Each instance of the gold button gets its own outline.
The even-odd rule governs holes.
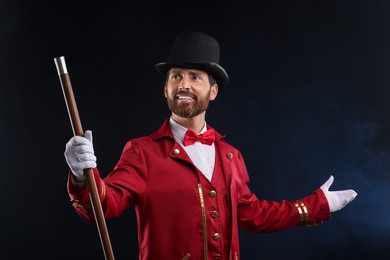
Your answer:
[[[215,240],[219,240],[221,237],[222,236],[218,233],[215,233],[213,236],[214,241]]]
[[[228,159],[232,159],[233,158],[233,154],[232,153],[228,153],[227,156]]]
[[[174,149],[172,153],[175,155],[178,155],[180,152],[180,150],[176,148],[177,149]]]
[[[221,259],[221,254],[216,254],[216,256],[215,254],[213,258],[217,260]]]
[[[212,190],[211,192],[210,190],[210,197],[214,198],[215,196],[216,198],[216,191]]]
[[[217,211],[213,211],[211,214],[212,217],[215,218],[218,216],[218,212]]]

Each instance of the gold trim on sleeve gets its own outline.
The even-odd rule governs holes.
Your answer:
[[[71,199],[72,206],[75,208],[82,208],[84,207],[80,204],[78,199]]]
[[[100,200],[101,202],[105,199],[106,195],[106,186],[104,182],[105,181],[100,180],[100,185],[102,185],[102,193],[100,195]]]
[[[304,200],[300,200],[300,206],[303,208],[305,219],[306,224],[308,221],[309,223],[309,216],[308,211],[303,201]]]
[[[80,204],[79,200],[75,198],[73,199],[71,199],[72,206],[76,209],[80,208],[84,208],[86,209],[91,208],[91,204],[88,204],[84,205]]]
[[[294,203],[298,211],[300,219],[300,224],[303,224],[304,219],[303,217],[303,213],[301,208],[297,202],[298,201],[294,201]]]

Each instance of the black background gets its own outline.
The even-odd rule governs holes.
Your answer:
[[[226,136],[226,140],[242,151],[251,177],[251,189],[261,199],[276,200],[301,198],[323,184],[331,174],[336,178],[332,190],[352,188],[359,194],[355,201],[339,212],[332,213],[332,220],[314,228],[299,228],[277,233],[261,234],[241,233],[242,259],[387,259],[390,255],[389,185],[390,175],[390,159],[389,50],[390,3],[386,0],[370,1],[335,0],[323,1],[241,1],[153,2],[109,1],[100,3],[91,1],[12,1],[0,0],[0,151],[1,259],[104,259],[96,226],[83,221],[71,207],[66,189],[67,166],[63,155],[65,144],[73,134],[53,58],[65,56],[84,129],[93,130],[95,150],[101,172],[106,175],[114,166],[127,139],[149,134],[157,129],[169,114],[162,91],[164,80],[154,69],[154,64],[166,60],[175,35],[181,30],[198,30],[214,36],[221,43],[221,64],[229,74],[232,83],[211,105],[207,114],[207,122]],[[121,217],[107,222],[116,259],[136,259],[138,250],[134,214],[131,208]]]

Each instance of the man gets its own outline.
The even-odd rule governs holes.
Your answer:
[[[219,64],[219,43],[209,35],[197,32],[182,32],[177,35],[168,61],[156,65],[157,70],[166,77],[164,92],[169,107],[172,113],[159,130],[148,136],[130,140],[125,146],[122,154],[113,171],[104,179],[100,178],[94,153],[91,131],[87,131],[84,137],[73,137],[66,145],[65,156],[71,171],[68,183],[69,194],[76,210],[86,220],[93,221],[93,212],[88,205],[89,201],[83,169],[92,167],[106,219],[120,216],[131,204],[135,207],[138,224],[139,250],[139,259],[240,259],[238,227],[254,232],[265,232],[278,231],[302,225],[316,225],[331,218],[329,213],[340,209],[355,198],[356,194],[353,190],[333,191],[328,190],[333,181],[333,177],[307,197],[294,201],[285,201],[279,202],[260,200],[248,188],[249,178],[243,158],[237,149],[224,141],[222,136],[206,123],[205,116],[209,102],[217,97],[219,90],[226,88],[229,81],[227,73]]]

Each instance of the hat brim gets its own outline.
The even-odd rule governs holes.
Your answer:
[[[165,78],[166,78],[168,70],[172,68],[191,68],[196,69],[203,70],[209,73],[214,76],[220,89],[224,89],[229,83],[229,78],[227,72],[219,64],[212,62],[163,62],[155,65],[155,67],[160,74]]]

